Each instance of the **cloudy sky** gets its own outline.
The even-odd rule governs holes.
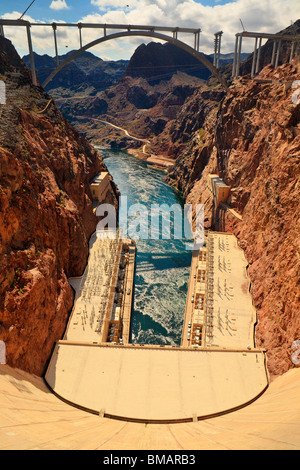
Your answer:
[[[300,18],[300,0],[186,0],[182,1],[178,0],[35,0],[23,18],[36,23],[63,22],[76,23],[80,22],[152,25],[182,27],[201,28],[200,50],[206,53],[213,53],[214,32],[223,30],[222,47],[222,53],[232,52],[234,47],[235,34],[243,29],[241,23],[247,31],[276,33],[288,26],[293,22]],[[105,59],[129,59],[136,47],[146,40],[142,38],[121,38],[103,43],[89,51]],[[41,26],[32,27],[33,45],[36,53],[54,55],[54,45],[52,29]],[[32,0],[0,0],[0,17],[17,19],[21,16]],[[76,28],[63,28],[58,32],[59,54],[78,48],[80,39]],[[23,28],[5,27],[5,35],[11,40],[21,56],[28,53],[26,36]],[[92,29],[87,29],[82,32],[84,45],[99,37],[99,31]],[[243,52],[251,52],[253,48],[251,41],[243,45]],[[193,44],[193,37],[178,36],[180,40]]]

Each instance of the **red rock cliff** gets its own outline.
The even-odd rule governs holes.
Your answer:
[[[0,105],[0,323],[0,339],[6,343],[7,362],[11,365],[38,375],[42,374],[49,358],[55,341],[61,338],[73,303],[73,292],[67,280],[71,276],[81,275],[85,267],[88,253],[88,240],[96,226],[96,219],[93,213],[89,182],[99,172],[106,169],[100,155],[65,120],[47,94],[41,88],[32,86],[29,73],[18,57],[9,41],[0,37],[0,77],[6,84],[6,105]],[[112,181],[109,201],[117,205],[117,191]]]

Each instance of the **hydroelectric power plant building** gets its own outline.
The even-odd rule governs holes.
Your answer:
[[[209,174],[207,180],[208,187],[213,194],[213,196],[215,208],[218,208],[221,202],[226,202],[228,199],[230,195],[231,189],[230,191],[230,186],[226,185],[222,179],[216,174]]]
[[[90,186],[93,198],[99,202],[100,203],[105,200],[105,197],[107,192],[110,187],[110,183],[109,174],[108,172],[100,172],[93,180],[90,184]]]
[[[265,361],[265,351],[255,347],[254,331],[256,316],[249,290],[250,284],[247,272],[247,262],[233,234],[206,232],[204,246],[193,252],[181,345],[169,346],[130,344],[130,321],[133,297],[135,253],[136,247],[132,240],[95,236],[91,238],[89,259],[83,277],[69,280],[76,293],[73,310],[63,339],[57,342],[45,376],[46,383],[56,395],[71,404],[93,414],[128,421],[154,423],[166,423],[196,421],[208,416],[215,416],[249,404],[266,390],[268,383]],[[93,181],[94,197],[101,201],[106,187],[106,175],[102,174]]]

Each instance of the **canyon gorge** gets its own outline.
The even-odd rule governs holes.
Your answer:
[[[0,77],[7,85],[7,103],[0,115],[0,238],[0,339],[6,343],[8,364],[34,374],[42,375],[56,340],[62,336],[73,302],[73,293],[67,278],[81,275],[86,264],[89,238],[95,229],[97,220],[93,212],[89,183],[99,171],[106,171],[105,163],[92,144],[135,150],[143,153],[141,142],[133,141],[117,129],[95,122],[91,118],[105,120],[127,129],[133,135],[150,142],[145,151],[149,155],[161,155],[173,160],[164,181],[181,192],[186,202],[205,205],[205,228],[235,234],[246,255],[254,305],[257,311],[256,344],[267,350],[267,366],[272,379],[296,366],[291,361],[293,341],[300,339],[300,295],[299,221],[300,105],[292,102],[293,84],[299,79],[300,67],[299,55],[291,64],[282,63],[277,69],[267,64],[254,79],[250,78],[246,63],[243,76],[230,82],[228,92],[206,74],[188,74],[191,64],[172,70],[171,76],[166,77],[167,71],[162,67],[155,76],[136,72],[140,54],[147,56],[150,49],[162,48],[154,45],[139,48],[123,75],[107,88],[100,90],[93,96],[80,88],[69,98],[62,92],[51,90],[51,96],[41,88],[32,86],[29,72],[8,40],[0,38]],[[207,175],[216,172],[232,190],[229,205],[238,216],[223,206],[215,208],[211,192],[207,189]],[[118,189],[112,178],[109,202],[118,207]],[[229,65],[224,65],[224,73],[228,75]],[[299,19],[295,26],[300,29]]]

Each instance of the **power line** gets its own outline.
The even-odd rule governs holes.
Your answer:
[[[241,24],[243,29],[244,32],[245,30],[242,20],[240,19]]]
[[[163,68],[161,69],[167,68],[171,68],[184,67],[189,68],[187,67],[193,68],[202,67],[202,64],[181,64],[179,65],[161,65],[141,66],[133,66],[129,65],[128,67],[131,69],[146,69],[151,68],[149,69],[158,68]]]
[[[35,1],[36,0],[33,0],[29,6],[28,6],[24,12],[20,17],[19,20],[23,19],[22,18],[31,6]]]

